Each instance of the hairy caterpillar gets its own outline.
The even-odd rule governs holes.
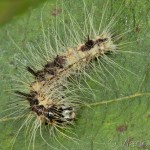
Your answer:
[[[32,75],[36,77],[36,81],[32,82],[30,86],[31,89],[29,94],[23,93],[19,91],[16,91],[17,94],[22,96],[28,100],[30,105],[30,109],[34,112],[40,117],[41,121],[45,123],[46,124],[59,124],[57,125],[70,124],[75,118],[75,109],[74,102],[71,103],[71,100],[65,100],[65,98],[61,93],[59,97],[59,92],[64,91],[63,88],[66,88],[67,84],[66,81],[71,75],[84,69],[92,59],[102,56],[102,55],[111,51],[115,51],[115,47],[116,48],[111,39],[111,35],[110,37],[107,32],[102,34],[95,40],[89,39],[89,36],[87,42],[78,47],[72,48],[71,48],[62,55],[58,55],[53,59],[55,60],[49,62],[45,65],[43,69],[36,71],[29,67],[27,67],[27,69]]]
[[[72,26],[73,30],[69,27],[66,26],[65,21],[63,21],[65,27],[64,32],[68,35],[68,39],[65,38],[66,42],[57,35],[59,34],[57,30],[54,30],[53,37],[54,41],[58,41],[57,42],[56,46],[52,47],[52,43],[50,46],[55,51],[50,52],[43,46],[46,52],[44,56],[47,60],[44,67],[37,67],[41,69],[35,70],[36,64],[26,65],[28,71],[37,78],[29,81],[29,86],[21,91],[15,91],[23,98],[28,99],[29,103],[25,101],[23,103],[28,110],[31,105],[31,111],[27,111],[27,113],[32,112],[36,113],[29,116],[25,119],[29,121],[33,117],[37,116],[38,119],[35,122],[35,126],[30,130],[34,133],[31,135],[31,139],[29,143],[34,142],[35,135],[38,128],[41,128],[42,123],[49,124],[61,128],[61,126],[65,126],[66,130],[68,129],[68,125],[65,124],[73,124],[74,120],[76,117],[76,105],[78,108],[78,103],[79,103],[77,95],[73,95],[73,93],[76,89],[75,88],[79,87],[83,88],[80,90],[86,90],[89,92],[93,92],[92,89],[86,81],[88,87],[82,87],[80,80],[80,76],[83,74],[85,76],[85,82],[88,78],[95,82],[102,85],[99,81],[92,78],[84,69],[89,66],[90,62],[95,58],[99,59],[98,56],[102,56],[104,58],[108,58],[105,52],[112,51],[117,52],[116,47],[112,41],[112,37],[107,30],[102,29],[103,33],[95,30],[93,26],[93,12],[89,15],[85,6],[83,2],[84,7],[84,11],[88,19],[85,20],[87,27],[82,26],[86,28],[81,31],[80,26],[77,25],[77,21],[72,18],[70,19],[72,24],[76,25],[77,27]],[[114,17],[107,28],[106,29],[110,28],[114,22]],[[45,38],[44,42],[46,43],[47,38],[44,32],[43,38]],[[95,71],[94,66],[93,66],[88,70]],[[88,32],[81,32],[86,30],[89,28]],[[84,38],[87,42],[82,42]],[[48,140],[46,144],[51,144]],[[29,46],[30,50],[33,48]],[[56,55],[55,48],[57,52]],[[52,56],[52,58],[47,58]],[[101,71],[100,69],[101,74],[103,74]],[[61,48],[64,50],[63,52]],[[92,93],[93,95],[96,93]],[[35,144],[33,148],[36,146]],[[49,100],[52,99],[52,101]]]

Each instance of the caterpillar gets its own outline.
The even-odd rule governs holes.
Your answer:
[[[68,50],[65,54],[61,55],[57,55],[51,63],[51,61],[46,64],[43,69],[36,71],[29,67],[27,67],[28,72],[30,72],[36,79],[30,86],[31,89],[29,94],[23,93],[19,91],[16,91],[17,94],[22,96],[28,100],[31,108],[30,109],[38,115],[45,124],[70,124],[75,118],[75,112],[73,103],[71,103],[65,99],[61,94],[60,97],[58,91],[64,91],[62,90],[66,85],[65,85],[67,81],[65,80],[68,78],[73,74],[84,69],[87,64],[93,59],[111,51],[115,51],[115,46],[112,41],[110,36],[106,33],[104,34],[103,32],[103,34],[99,36],[96,40],[93,40],[88,37],[88,39],[86,43],[80,46],[73,49],[72,48]]]
[[[94,21],[94,10],[96,6],[92,3],[91,13],[88,9],[87,4],[83,1],[79,4],[83,6],[84,20],[85,24],[79,25],[78,21],[68,12],[68,15],[70,20],[70,24],[65,22],[64,12],[62,12],[62,19],[59,23],[59,15],[54,24],[54,29],[51,31],[45,31],[41,14],[43,38],[44,45],[39,46],[39,51],[37,51],[38,43],[33,47],[29,43],[29,52],[36,61],[37,59],[37,63],[32,63],[30,59],[25,54],[25,58],[29,61],[29,64],[25,64],[26,69],[21,73],[23,77],[25,76],[27,83],[24,80],[19,83],[20,88],[14,91],[20,100],[20,106],[10,105],[12,109],[17,108],[18,110],[8,114],[5,118],[15,115],[26,117],[26,118],[15,136],[14,141],[23,127],[27,126],[27,132],[31,132],[31,136],[29,139],[29,144],[27,149],[31,149],[31,143],[33,143],[32,149],[35,149],[36,145],[34,145],[36,133],[39,129],[43,141],[52,149],[69,149],[60,142],[61,140],[56,139],[60,137],[54,134],[56,130],[68,139],[75,140],[67,135],[63,131],[65,128],[65,132],[70,132],[69,127],[75,124],[78,117],[81,106],[85,106],[88,101],[88,94],[92,94],[92,98],[89,95],[89,100],[95,97],[95,93],[100,91],[93,91],[92,86],[88,82],[92,81],[102,90],[107,89],[104,85],[104,79],[102,78],[95,79],[88,71],[92,72],[97,75],[105,76],[102,67],[106,70],[115,81],[117,85],[116,79],[100,60],[103,59],[108,63],[117,65],[106,55],[113,54],[120,52],[118,41],[127,31],[119,35],[115,36],[111,31],[115,23],[115,19],[120,15],[121,7],[118,10],[115,16],[109,21],[107,25],[102,28],[102,23],[105,22],[104,17],[106,15],[106,11],[108,7],[109,1],[105,4],[99,25],[97,30]],[[51,144],[42,134],[41,127],[45,124],[48,129],[49,129],[61,148],[54,148]],[[81,100],[83,98],[77,93],[79,92],[83,93],[85,101]],[[20,50],[17,44],[12,40],[15,46]],[[95,65],[100,65],[100,67],[96,69]],[[43,64],[43,57],[46,60]],[[21,48],[21,51],[24,55],[24,52]],[[62,34],[58,32],[62,30]],[[87,91],[85,96],[84,91]],[[39,57],[43,54],[42,58]],[[122,68],[118,65],[119,69]],[[52,36],[48,35],[52,33]],[[24,73],[29,75],[24,75]]]

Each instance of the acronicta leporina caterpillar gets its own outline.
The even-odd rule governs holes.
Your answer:
[[[100,103],[103,98],[109,99],[123,97],[120,95],[126,96],[130,94],[126,90],[128,85],[132,78],[138,78],[130,67],[122,66],[125,65],[130,65],[125,61],[132,62],[129,58],[132,56],[143,57],[140,51],[133,51],[130,45],[138,40],[128,40],[126,37],[131,36],[135,29],[128,27],[127,19],[123,17],[122,10],[124,2],[121,1],[118,5],[118,9],[113,10],[114,4],[109,1],[105,2],[101,5],[102,1],[87,2],[89,1],[75,2],[73,7],[73,1],[63,2],[61,7],[58,3],[55,10],[56,14],[56,18],[50,20],[50,25],[46,26],[45,23],[49,18],[43,19],[44,14],[47,14],[48,1],[39,13],[41,13],[38,17],[39,26],[37,33],[41,29],[37,39],[31,38],[33,42],[26,43],[25,41],[26,47],[20,47],[12,37],[15,37],[9,34],[11,41],[21,52],[17,58],[18,62],[17,64],[18,72],[21,70],[20,77],[22,82],[18,82],[18,76],[12,78],[17,82],[17,86],[14,90],[19,97],[17,98],[17,102],[13,101],[9,102],[10,108],[6,109],[8,113],[2,120],[13,117],[22,117],[23,123],[18,129],[17,136],[20,131],[25,128],[27,135],[27,145],[25,149],[36,149],[37,147],[35,138],[41,137],[41,141],[43,141],[52,149],[70,149],[68,145],[63,143],[62,137],[67,140],[77,143],[81,142],[74,133],[79,132],[74,129],[79,125],[78,120],[85,120],[84,110],[82,113],[82,109],[87,109],[89,114],[94,111],[92,106]],[[88,116],[87,114],[88,121],[91,122],[90,118],[95,118],[92,114]],[[50,140],[55,140],[57,144],[53,146]],[[120,82],[125,83],[125,87],[121,87]],[[47,131],[42,131],[45,125],[46,125]],[[103,117],[103,115],[99,114],[99,118]],[[126,39],[123,42],[123,36]],[[113,8],[110,12],[109,8]],[[24,49],[27,49],[27,53]],[[16,140],[14,135],[14,141]]]

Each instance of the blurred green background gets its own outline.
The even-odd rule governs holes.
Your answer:
[[[49,143],[60,150],[68,149],[69,150],[150,150],[150,134],[149,130],[150,124],[150,96],[143,93],[150,93],[150,64],[149,60],[150,52],[150,4],[149,0],[108,0],[109,3],[107,11],[108,15],[108,21],[117,11],[119,9],[121,4],[123,4],[123,8],[122,13],[118,16],[120,19],[113,31],[120,33],[134,29],[125,36],[124,41],[132,44],[128,44],[120,49],[125,52],[112,55],[109,55],[109,58],[136,74],[134,75],[125,70],[121,71],[114,66],[113,68],[103,60],[101,61],[109,71],[109,73],[104,67],[103,70],[106,76],[103,81],[106,86],[110,87],[110,91],[87,78],[87,81],[94,90],[94,97],[88,90],[78,94],[87,102],[92,103],[111,100],[127,96],[132,96],[135,98],[128,98],[124,101],[119,102],[115,102],[111,104],[98,105],[91,108],[85,107],[80,110],[78,114],[78,118],[72,130],[76,135],[79,140],[77,144],[68,139],[58,135],[58,139],[65,147],[65,148],[55,140],[51,138],[45,130],[43,133]],[[44,50],[44,43],[42,33],[42,26],[40,20],[41,13],[43,6],[43,1],[38,0],[11,1],[0,1],[0,24],[2,25],[0,28],[0,102],[1,112],[7,108],[8,103],[15,101],[16,97],[10,95],[8,89],[14,89],[14,84],[11,79],[13,76],[17,76],[18,70],[22,65],[15,59],[20,57],[20,61],[28,64],[26,58],[23,57],[21,52],[17,49],[15,45],[11,40],[7,33],[11,35],[12,39],[16,42],[25,54],[29,54],[28,50],[26,46],[28,42],[36,46],[37,42]],[[7,122],[0,122],[0,150],[10,150],[10,143],[22,123],[11,120]],[[44,28],[47,33],[52,24],[53,19],[57,17],[61,19],[61,11],[56,11],[56,0],[49,0],[44,8],[43,15],[43,20]],[[80,10],[83,8],[80,0],[65,0],[65,5],[73,16],[83,25],[83,14]],[[102,6],[107,2],[102,0],[85,0],[89,8],[94,3],[96,15],[94,17],[98,25],[102,11]],[[25,140],[25,131],[21,131],[14,146],[14,150],[27,150],[28,148],[29,139]],[[40,137],[40,133],[37,133],[35,143],[35,150],[52,150],[43,141]],[[91,76],[97,80],[97,75],[91,72]],[[70,19],[65,16],[65,22],[69,24]],[[139,93],[143,96],[134,97],[134,93]],[[58,8],[61,8],[59,1],[58,2]],[[125,51],[133,51],[130,53],[126,53]],[[32,50],[36,52],[37,47]],[[131,53],[133,52],[141,53],[139,54]],[[26,75],[25,70],[22,74]],[[115,77],[116,81],[112,78]],[[110,72],[113,74],[113,77]]]
[[[46,0],[0,0],[0,24],[3,24],[11,20],[14,16],[19,15],[32,8],[37,7],[37,5],[44,2]]]

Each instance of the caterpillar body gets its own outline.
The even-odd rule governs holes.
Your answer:
[[[27,69],[31,74],[35,76],[36,80],[36,81],[32,82],[30,86],[30,92],[29,94],[16,91],[16,93],[25,98],[29,101],[31,111],[33,111],[38,117],[39,115],[40,120],[46,124],[61,124],[59,125],[66,124],[71,124],[72,122],[75,118],[75,104],[69,100],[65,100],[66,98],[59,94],[60,90],[62,93],[67,83],[66,79],[77,72],[83,70],[87,66],[90,61],[97,57],[99,57],[106,53],[115,51],[116,47],[114,43],[112,42],[111,37],[108,33],[104,33],[95,39],[89,39],[89,36],[86,43],[74,48],[71,48],[61,55],[57,55],[51,63],[51,61],[46,64],[42,70],[35,71],[31,68],[27,66]],[[58,91],[59,88],[59,93]]]

